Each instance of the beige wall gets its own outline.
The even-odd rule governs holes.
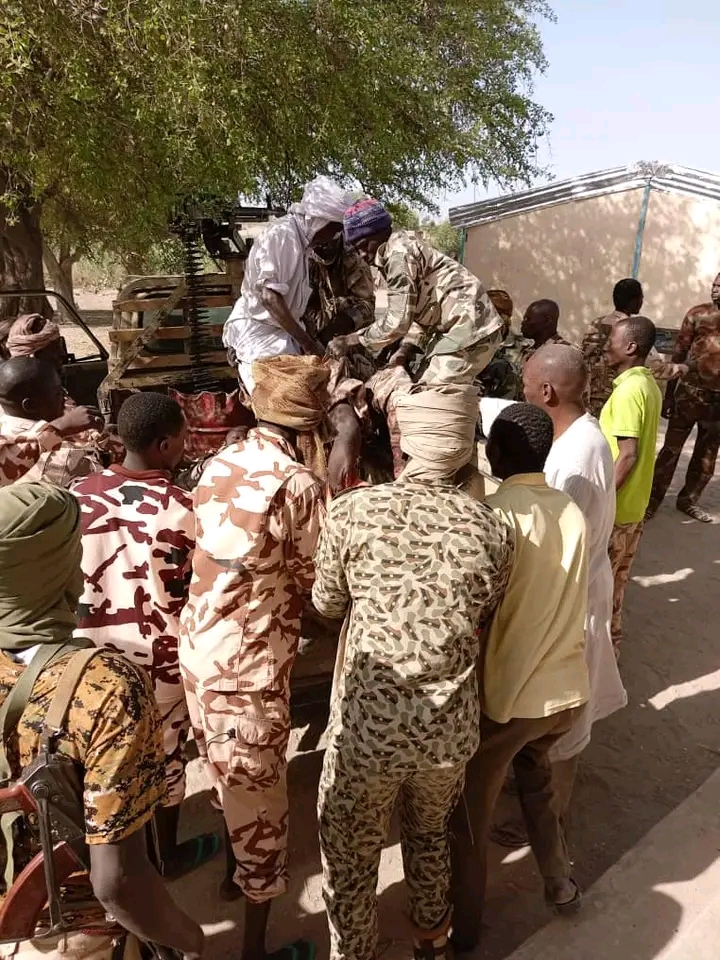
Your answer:
[[[521,313],[532,300],[547,297],[557,300],[561,309],[561,331],[573,339],[580,339],[590,320],[612,310],[612,288],[617,280],[631,275],[636,235],[644,190],[640,188],[617,194],[566,203],[467,229],[465,264],[489,287],[507,288]],[[708,298],[711,281],[720,269],[720,203],[651,191],[639,277],[646,290],[646,313],[661,326],[678,326],[687,308]]]
[[[678,327],[686,311],[692,306],[709,300],[712,281],[720,270],[720,202],[652,190],[650,196],[639,277],[644,286],[646,299],[643,311],[661,326]]]

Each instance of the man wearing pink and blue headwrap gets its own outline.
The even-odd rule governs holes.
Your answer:
[[[388,286],[388,313],[364,330],[332,341],[330,354],[341,357],[351,346],[359,344],[376,357],[387,347],[397,346],[390,363],[403,366],[413,355],[420,355],[416,374],[418,381],[427,385],[471,383],[492,358],[501,341],[502,322],[479,280],[461,264],[432,247],[421,234],[402,230],[393,232],[390,214],[376,199],[365,198],[348,209],[344,217],[344,240],[356,249],[361,256],[376,267]]]

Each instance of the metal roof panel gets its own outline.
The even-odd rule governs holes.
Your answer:
[[[459,228],[469,227],[571,201],[588,199],[639,188],[650,183],[654,189],[688,195],[720,200],[720,175],[673,164],[643,161],[623,167],[617,167],[539,186],[532,189],[450,209],[449,218],[452,225]]]

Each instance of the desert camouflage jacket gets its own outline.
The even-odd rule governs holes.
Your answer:
[[[586,396],[589,412],[597,418],[612,392],[615,375],[605,362],[604,355],[605,346],[609,338],[611,329],[619,320],[627,319],[629,315],[617,310],[609,315],[596,319],[580,345],[589,374],[588,390]],[[657,380],[670,380],[678,376],[684,371],[680,364],[663,360],[658,351],[653,348],[648,356],[646,364]]]
[[[121,652],[149,673],[158,701],[172,700],[180,683],[177,646],[180,614],[187,600],[195,540],[195,524],[190,495],[172,483],[168,474],[162,471],[133,472],[118,464],[103,472],[74,483],[71,489],[80,501],[83,538],[82,564],[85,586],[79,605],[77,634]]]
[[[465,349],[485,339],[502,326],[502,322],[479,280],[464,266],[430,246],[420,234],[397,230],[377,252],[375,265],[387,283],[388,293],[388,308],[385,316],[377,320],[360,335],[362,344],[375,354],[399,340],[430,352],[441,335],[450,342],[439,351],[449,353]]]
[[[252,692],[288,694],[291,668],[297,648],[304,599],[314,580],[313,557],[326,506],[323,486],[307,468],[296,462],[293,448],[279,433],[264,427],[250,430],[245,440],[228,447],[208,461],[194,493],[197,536],[189,598],[181,619],[180,660],[187,684],[225,693]]]
[[[322,614],[337,618],[349,613],[345,651],[338,663],[338,677],[329,728],[338,750],[348,749],[355,761],[379,771],[451,766],[470,760],[479,742],[479,708],[476,666],[480,650],[480,629],[489,622],[504,593],[513,559],[513,533],[488,507],[450,485],[401,480],[392,483],[345,492],[332,502],[316,558],[317,577],[313,590],[313,603]]]
[[[26,421],[0,413],[0,485],[9,485],[22,477],[35,466],[44,454],[57,450],[63,442],[62,436],[46,421]],[[28,424],[23,429],[20,424]]]

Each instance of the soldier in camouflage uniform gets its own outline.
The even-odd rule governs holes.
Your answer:
[[[147,676],[124,658],[108,651],[93,658],[80,678],[64,724],[54,740],[58,755],[74,762],[81,774],[86,838],[89,846],[94,892],[109,915],[141,939],[158,942],[187,956],[200,957],[203,947],[202,928],[178,908],[148,857],[145,828],[164,798],[166,789],[160,720]],[[0,705],[6,701],[33,657],[48,644],[73,644],[74,608],[81,585],[79,505],[69,492],[46,484],[34,483],[0,489],[0,674]],[[45,666],[33,686],[14,733],[5,740],[11,779],[15,779],[40,753],[44,721],[71,653],[64,653]],[[2,956],[33,955],[40,957],[89,956],[102,960],[120,956],[109,937],[82,932],[0,947]],[[14,877],[38,851],[33,832],[30,844],[15,844]]]
[[[488,296],[502,320],[502,341],[492,360],[479,376],[477,380],[482,396],[513,400],[519,399],[522,395],[522,372],[525,360],[532,352],[534,345],[532,341],[515,333],[511,327],[514,311],[514,304],[508,293],[500,289],[488,290]]]
[[[325,347],[336,336],[362,330],[371,324],[375,315],[375,298],[373,278],[369,267],[354,250],[344,244],[341,239],[311,253],[309,257],[310,284],[313,290],[302,321],[310,336]],[[352,394],[376,372],[376,363],[367,351],[359,346],[348,352],[344,365],[333,371],[333,379],[337,382],[330,386],[331,397],[336,404],[345,395]],[[350,402],[361,420],[363,415],[354,396]]]
[[[357,254],[340,239],[311,252],[309,258],[309,275],[312,292],[302,321],[310,335],[325,346],[335,336],[364,329],[374,321],[375,297],[373,280],[370,268]]]
[[[711,301],[692,308],[685,316],[676,343],[673,359],[676,364],[690,364],[690,372],[680,380],[676,388],[671,384],[666,395],[665,411],[669,413],[669,421],[662,450],[657,457],[648,517],[654,516],[670,485],[682,450],[693,428],[697,423],[697,435],[684,486],[677,496],[677,509],[702,522],[711,522],[713,518],[698,506],[698,500],[714,474],[720,442],[720,273],[712,285]]]
[[[346,492],[332,502],[316,557],[317,575],[312,597],[317,610],[332,618],[348,617],[345,646],[338,655],[326,753],[320,787],[319,808],[324,894],[331,934],[331,960],[368,960],[375,956],[378,936],[376,894],[379,863],[395,801],[401,797],[401,838],[417,957],[444,957],[450,919],[449,816],[462,790],[465,767],[479,742],[479,705],[475,667],[479,654],[479,630],[489,619],[504,593],[514,551],[509,529],[487,507],[458,490],[456,482],[473,455],[478,393],[471,387],[443,387],[400,397],[396,403],[403,447],[410,459],[404,475],[393,483]]]
[[[420,234],[403,231],[392,232],[390,215],[377,201],[366,199],[351,207],[345,215],[345,240],[378,269],[388,287],[388,307],[386,315],[361,332],[336,338],[329,347],[330,354],[337,357],[345,355],[350,347],[360,344],[375,357],[388,348],[396,346],[390,364],[405,364],[413,357],[419,357],[416,378],[422,385],[445,384],[470,384],[490,361],[500,343],[502,322],[479,280],[462,265],[431,247]]]
[[[558,327],[560,315],[559,305],[555,301],[548,299],[542,299],[533,302],[528,306],[523,317],[521,328],[522,336],[533,343],[533,353],[545,344],[571,345],[558,332]]]
[[[589,382],[586,400],[589,412],[598,419],[602,408],[612,394],[614,374],[605,361],[605,348],[614,325],[619,321],[639,314],[643,304],[644,296],[642,286],[637,280],[629,278],[618,282],[613,291],[613,298],[615,309],[611,314],[599,318],[592,322],[590,329],[582,341],[581,348],[586,365],[589,371]],[[647,365],[657,380],[671,380],[687,372],[688,368],[685,364],[678,364],[665,361],[653,346],[647,360]]]
[[[556,302],[551,300],[539,300],[530,304],[523,318],[520,335],[513,332],[507,322],[503,342],[495,355],[491,364],[480,377],[484,396],[520,401],[524,399],[522,386],[523,368],[527,360],[542,346],[548,343],[568,345],[566,340],[558,333],[559,308]]]
[[[48,363],[27,357],[17,357],[4,362],[0,368],[0,485],[41,480],[67,486],[74,479],[102,471],[104,456],[114,460],[124,452],[122,445],[105,431],[103,417],[84,407],[65,408],[64,401],[65,396],[58,373]]]
[[[128,452],[123,463],[74,483],[71,489],[80,501],[82,511],[84,591],[79,604],[77,635],[120,653],[145,670],[150,677],[162,722],[168,789],[166,802],[157,820],[164,875],[176,876],[199,865],[219,850],[219,838],[210,834],[177,844],[178,821],[185,790],[184,748],[191,725],[178,660],[179,617],[187,601],[195,539],[195,524],[190,495],[171,482],[171,474],[183,455],[186,428],[182,411],[177,402],[162,394],[143,392],[132,395],[122,406],[117,427]]]
[[[194,493],[197,538],[189,600],[181,619],[180,661],[195,739],[222,807],[234,854],[221,894],[230,900],[242,892],[247,900],[244,960],[259,960],[264,954],[265,931],[271,902],[286,890],[288,807],[286,783],[286,754],[290,731],[290,675],[298,647],[304,599],[314,580],[313,556],[325,510],[325,488],[307,466],[300,464],[298,448],[302,440],[312,440],[327,408],[328,368],[318,357],[283,357],[254,362],[253,406],[259,425],[242,441],[225,448],[208,462]]]
[[[505,337],[493,359],[480,376],[479,380],[482,386],[483,396],[512,400],[522,400],[522,373],[525,362],[533,354],[535,347],[532,341],[510,330]]]

